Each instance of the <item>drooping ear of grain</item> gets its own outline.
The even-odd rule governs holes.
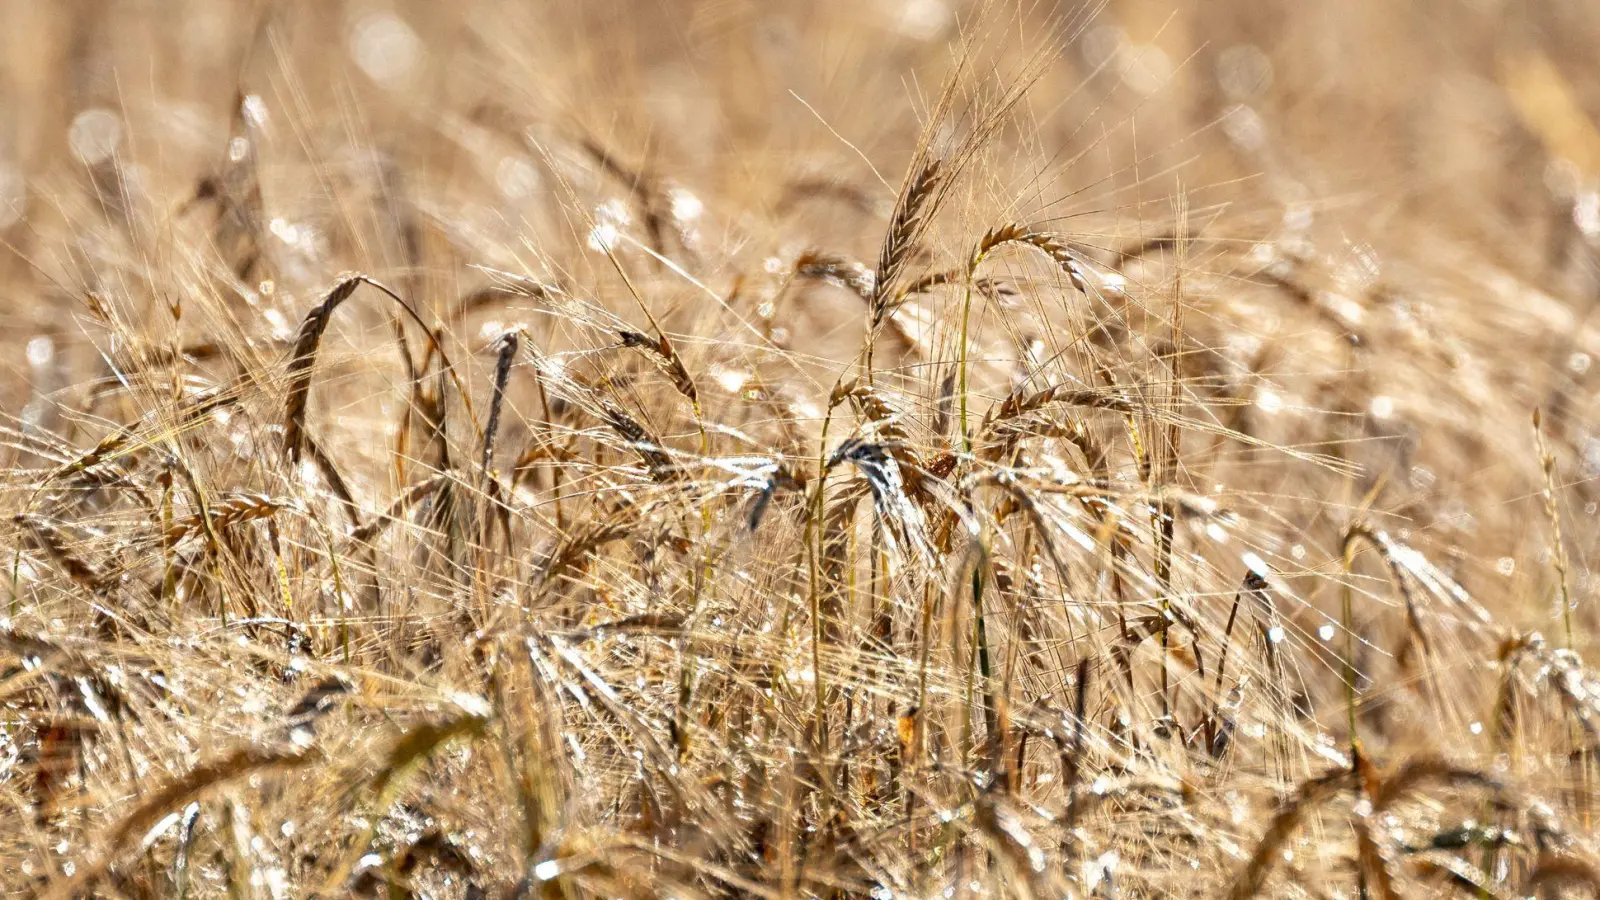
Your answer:
[[[508,332],[499,340],[488,419],[482,440],[480,471],[482,477],[487,479],[490,469],[500,422],[505,393],[513,362],[520,344],[517,332]]]
[[[1259,894],[1276,862],[1280,859],[1283,845],[1299,827],[1303,820],[1319,806],[1346,788],[1355,778],[1350,769],[1337,769],[1322,776],[1303,782],[1291,797],[1282,803],[1230,888],[1228,896],[1233,900],[1249,900]]]
[[[284,446],[291,462],[298,463],[303,452],[306,415],[316,356],[321,340],[333,313],[337,307],[352,295],[361,282],[359,277],[351,275],[343,278],[330,290],[323,300],[309,311],[303,320],[293,345],[287,371],[289,380],[284,409]]]
[[[675,389],[697,407],[700,401],[698,389],[686,366],[670,340],[664,334],[656,341],[639,332],[624,329],[619,333],[624,346],[641,350],[654,363],[662,369]]]
[[[335,311],[363,284],[370,286],[391,300],[428,335],[432,352],[439,356],[443,372],[460,387],[459,375],[450,361],[437,334],[429,328],[410,304],[384,285],[361,273],[347,273],[331,288],[322,301],[311,309],[303,319],[292,348],[287,368],[288,385],[284,407],[284,447],[290,462],[299,463],[308,443],[305,420],[314,373],[313,369],[321,340]],[[470,403],[463,394],[463,402],[467,403],[470,415]]]
[[[105,575],[94,565],[73,550],[70,539],[57,524],[46,517],[23,513],[14,517],[13,522],[24,528],[35,544],[78,585],[92,592],[101,591],[105,584]]]
[[[149,4],[13,4],[0,61],[0,346],[0,494],[11,541],[0,641],[0,809],[0,893],[121,896],[970,897],[975,900],[1582,895],[1593,883],[1600,683],[1594,664],[1594,304],[1600,209],[1587,119],[1600,83],[1584,52],[1600,29],[1593,4],[1210,3],[1196,10],[1130,0],[1067,9],[987,0],[662,4],[628,2],[243,4],[188,0],[180,28],[157,28]]]
[[[304,748],[245,747],[198,765],[141,799],[134,809],[122,815],[119,821],[104,834],[96,857],[65,878],[58,880],[43,896],[62,900],[76,896],[102,876],[133,837],[144,832],[160,818],[197,796],[220,785],[249,775],[275,769],[300,767],[316,761],[319,754]]]
[[[1535,895],[1555,885],[1563,884],[1586,885],[1591,892],[1600,893],[1600,868],[1588,861],[1576,857],[1553,854],[1544,855],[1526,879],[1522,889],[1525,895]]]

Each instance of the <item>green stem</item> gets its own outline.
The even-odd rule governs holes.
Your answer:
[[[993,692],[991,659],[987,638],[983,602],[984,585],[983,556],[972,571],[972,590],[975,620],[975,635],[979,672],[983,685],[983,711],[986,729],[986,740],[998,741],[998,728],[996,702]]]

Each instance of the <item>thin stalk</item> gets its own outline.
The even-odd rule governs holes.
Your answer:
[[[992,666],[983,609],[983,599],[985,584],[983,565],[986,557],[980,556],[978,564],[974,566],[971,582],[975,616],[974,626],[975,634],[975,647],[979,672],[983,687],[983,711],[986,730],[986,740],[995,740],[997,736],[997,712],[992,681]]]
[[[1345,682],[1346,703],[1351,757],[1354,761],[1358,749],[1357,724],[1357,711],[1358,693],[1356,685],[1355,651],[1355,632],[1353,626],[1353,593],[1350,581],[1356,548],[1357,531],[1353,529],[1347,533],[1342,554],[1345,578],[1341,586],[1341,626],[1344,631],[1345,645],[1343,678]]]
[[[958,338],[958,395],[960,428],[962,436],[963,450],[970,453],[972,448],[968,409],[969,389],[969,359],[968,340],[972,299],[972,289],[971,268],[965,281],[961,320]],[[981,256],[974,258],[974,269]]]
[[[821,662],[821,649],[825,633],[822,617],[821,584],[821,565],[825,492],[827,473],[827,439],[833,408],[831,402],[822,424],[819,441],[817,479],[807,523],[807,532],[809,580],[809,601],[812,624],[812,664],[815,699],[814,713],[818,754],[820,759],[825,757],[827,744],[826,713],[826,690]]]
[[[705,602],[712,598],[715,571],[710,543],[714,522],[710,502],[701,504],[701,523],[702,565],[700,575],[691,578],[691,608],[687,621],[692,627],[684,637],[680,668],[675,726],[680,761],[687,758],[691,746],[689,733],[694,679],[697,673],[697,650],[694,634],[698,631],[697,620]],[[704,424],[698,399],[690,399],[699,435],[701,457],[710,457],[709,437]]]
[[[20,571],[22,556],[22,544],[20,539],[13,555],[13,563],[11,569],[11,587],[9,607],[9,617],[14,620],[18,613],[21,587],[20,582]]]
[[[1552,527],[1552,551],[1553,563],[1558,576],[1558,585],[1566,649],[1574,649],[1574,632],[1571,613],[1572,604],[1568,584],[1568,564],[1562,535],[1561,520],[1558,502],[1555,466],[1555,459],[1548,449],[1542,427],[1540,410],[1535,409],[1532,418],[1544,484],[1543,498],[1546,512]]]
[[[1544,484],[1543,496],[1546,513],[1551,525],[1551,546],[1552,560],[1558,579],[1558,590],[1566,649],[1575,650],[1575,633],[1572,620],[1572,602],[1568,585],[1568,562],[1562,532],[1554,456],[1549,452],[1543,431],[1540,411],[1536,408],[1533,413],[1532,420]],[[1578,760],[1586,798],[1592,796],[1588,747],[1580,744]],[[1582,805],[1582,813],[1586,830],[1591,826],[1590,803],[1586,800]]]
[[[160,598],[163,604],[174,598],[176,585],[175,571],[173,565],[173,547],[170,541],[163,539],[161,543],[162,563],[162,574],[160,590]],[[172,501],[173,487],[170,468],[161,475],[162,490],[160,516],[161,535],[169,534],[173,525],[173,510]]]
[[[1365,537],[1370,533],[1364,524],[1358,522],[1346,531],[1342,554],[1345,577],[1341,589],[1341,624],[1345,632],[1345,655],[1344,676],[1346,684],[1347,726],[1349,730],[1349,748],[1351,772],[1356,804],[1360,804],[1365,798],[1364,780],[1361,776],[1361,746],[1358,738],[1356,709],[1358,700],[1355,661],[1355,632],[1353,626],[1353,591],[1350,584],[1357,539]],[[1357,866],[1358,896],[1364,900],[1368,897],[1366,866]]]
[[[338,631],[343,663],[350,664],[350,637],[348,615],[348,603],[342,571],[332,533],[321,521],[313,517],[326,542],[332,574],[334,580],[335,600],[338,607]]]

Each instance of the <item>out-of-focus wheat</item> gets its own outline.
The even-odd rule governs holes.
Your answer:
[[[17,894],[152,896],[1300,897],[1519,896],[1595,884],[1595,746],[1600,737],[1596,388],[1599,215],[1592,142],[1600,86],[1586,64],[1600,13],[1568,3],[1219,2],[1172,10],[1144,0],[1045,9],[993,0],[802,0],[786,4],[396,2],[261,6],[190,0],[169,11],[144,4],[42,4],[8,9],[0,74],[0,348],[0,491],[9,524],[0,676],[0,886]]]

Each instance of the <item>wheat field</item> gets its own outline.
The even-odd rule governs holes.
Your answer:
[[[1600,72],[1591,64],[1600,8],[1577,0],[784,0],[324,0],[0,0],[0,583],[0,887],[8,897],[1243,898],[1581,897],[1600,893],[1600,511]]]

